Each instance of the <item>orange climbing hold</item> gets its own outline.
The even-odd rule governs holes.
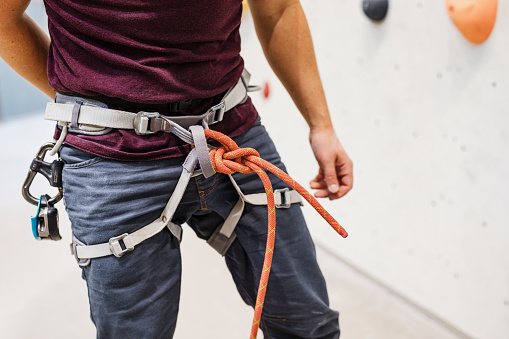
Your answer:
[[[272,186],[268,176],[264,170],[268,170],[286,183],[297,192],[312,205],[315,209],[333,228],[338,233],[343,237],[347,237],[347,232],[320,204],[310,193],[283,171],[269,162],[261,158],[256,150],[251,148],[241,148],[229,137],[219,132],[207,129],[205,132],[206,137],[214,139],[222,144],[222,147],[211,150],[209,154],[214,168],[218,173],[231,174],[238,172],[246,174],[254,172],[261,178],[267,197],[268,219],[268,231],[266,248],[264,262],[256,300],[250,339],[255,339],[257,335],[263,307],[271,266],[275,240],[276,222],[276,211]]]
[[[263,95],[266,100],[269,97],[270,93],[270,86],[268,82],[265,82],[263,88]]]
[[[471,42],[477,44],[483,43],[490,35],[496,21],[498,0],[446,0],[447,11],[454,24],[466,39]]]

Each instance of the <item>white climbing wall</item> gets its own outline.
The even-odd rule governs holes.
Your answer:
[[[312,31],[319,65],[335,127],[355,166],[355,189],[341,201],[324,204],[351,234],[347,239],[340,239],[309,206],[304,209],[316,241],[452,326],[474,338],[493,339],[509,339],[509,46],[506,33],[509,29],[509,3],[500,0],[497,22],[490,38],[483,45],[473,45],[465,40],[448,18],[444,1],[391,0],[386,21],[375,25],[362,13],[361,0],[302,0]],[[317,171],[307,141],[306,125],[263,59],[250,18],[246,18],[243,30],[243,55],[256,83],[270,82],[271,92],[268,99],[255,92],[253,97],[265,123],[276,141],[285,162],[296,179],[306,185]]]

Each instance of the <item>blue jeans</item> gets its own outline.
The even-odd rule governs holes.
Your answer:
[[[166,229],[136,246],[135,250],[119,258],[114,256],[92,259],[90,265],[83,268],[83,276],[87,283],[92,320],[97,327],[97,338],[172,338],[175,329],[180,297],[181,263],[179,241]],[[63,174],[64,202],[71,221],[73,234],[85,244],[105,243],[111,237],[133,232],[159,217],[171,194],[181,173],[183,158],[175,158],[145,162],[123,162],[106,159],[63,145],[60,154],[65,163]],[[293,204],[290,209],[277,209],[277,226],[274,257],[260,326],[266,338],[339,338],[338,313],[329,308],[325,281],[316,261],[315,248],[298,204]],[[267,207],[247,204],[236,229],[237,237],[225,256],[226,264],[231,273],[240,295],[247,304],[254,305],[263,262],[267,233]],[[208,239],[217,226],[222,223],[239,198],[227,175],[216,174],[208,179],[200,175],[191,179],[172,222],[179,224],[187,223],[201,239]],[[263,158],[285,170],[273,143],[262,125],[256,124],[246,133],[233,139],[242,147],[252,147],[258,150]],[[236,173],[234,177],[245,194],[264,192],[263,186],[255,173],[246,175]],[[280,179],[270,174],[274,189],[287,187]]]

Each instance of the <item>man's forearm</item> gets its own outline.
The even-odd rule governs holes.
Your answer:
[[[14,70],[24,78],[50,97],[53,98],[55,94],[54,90],[48,85],[47,66],[47,62],[50,40],[47,35],[28,15],[24,14],[20,19],[12,22],[6,21],[0,24],[0,57]]]
[[[329,114],[322,85],[318,71],[309,27],[300,3],[296,1],[287,1],[283,7],[275,5],[278,1],[264,0],[251,0],[255,6],[251,6],[258,36],[267,59],[272,68],[287,90],[300,111],[306,120],[311,129],[333,129]]]

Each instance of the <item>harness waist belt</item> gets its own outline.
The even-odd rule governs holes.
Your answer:
[[[97,130],[97,128],[135,129],[138,134],[151,134],[160,131],[168,132],[170,127],[165,124],[165,121],[170,120],[178,124],[186,129],[190,126],[199,124],[203,121],[206,125],[210,125],[219,122],[223,120],[224,113],[227,112],[237,105],[244,102],[247,98],[247,92],[255,89],[254,85],[249,87],[250,73],[245,69],[239,81],[225,93],[219,104],[212,107],[206,112],[200,115],[180,116],[163,116],[156,112],[143,112],[135,113],[106,108],[98,101],[96,105],[94,100],[90,100],[84,99],[79,108],[78,112],[79,116],[75,117],[80,129],[86,130]],[[58,121],[60,125],[67,125],[73,121],[73,115],[77,114],[75,109],[76,103],[48,103],[46,108],[45,117],[46,120]]]

